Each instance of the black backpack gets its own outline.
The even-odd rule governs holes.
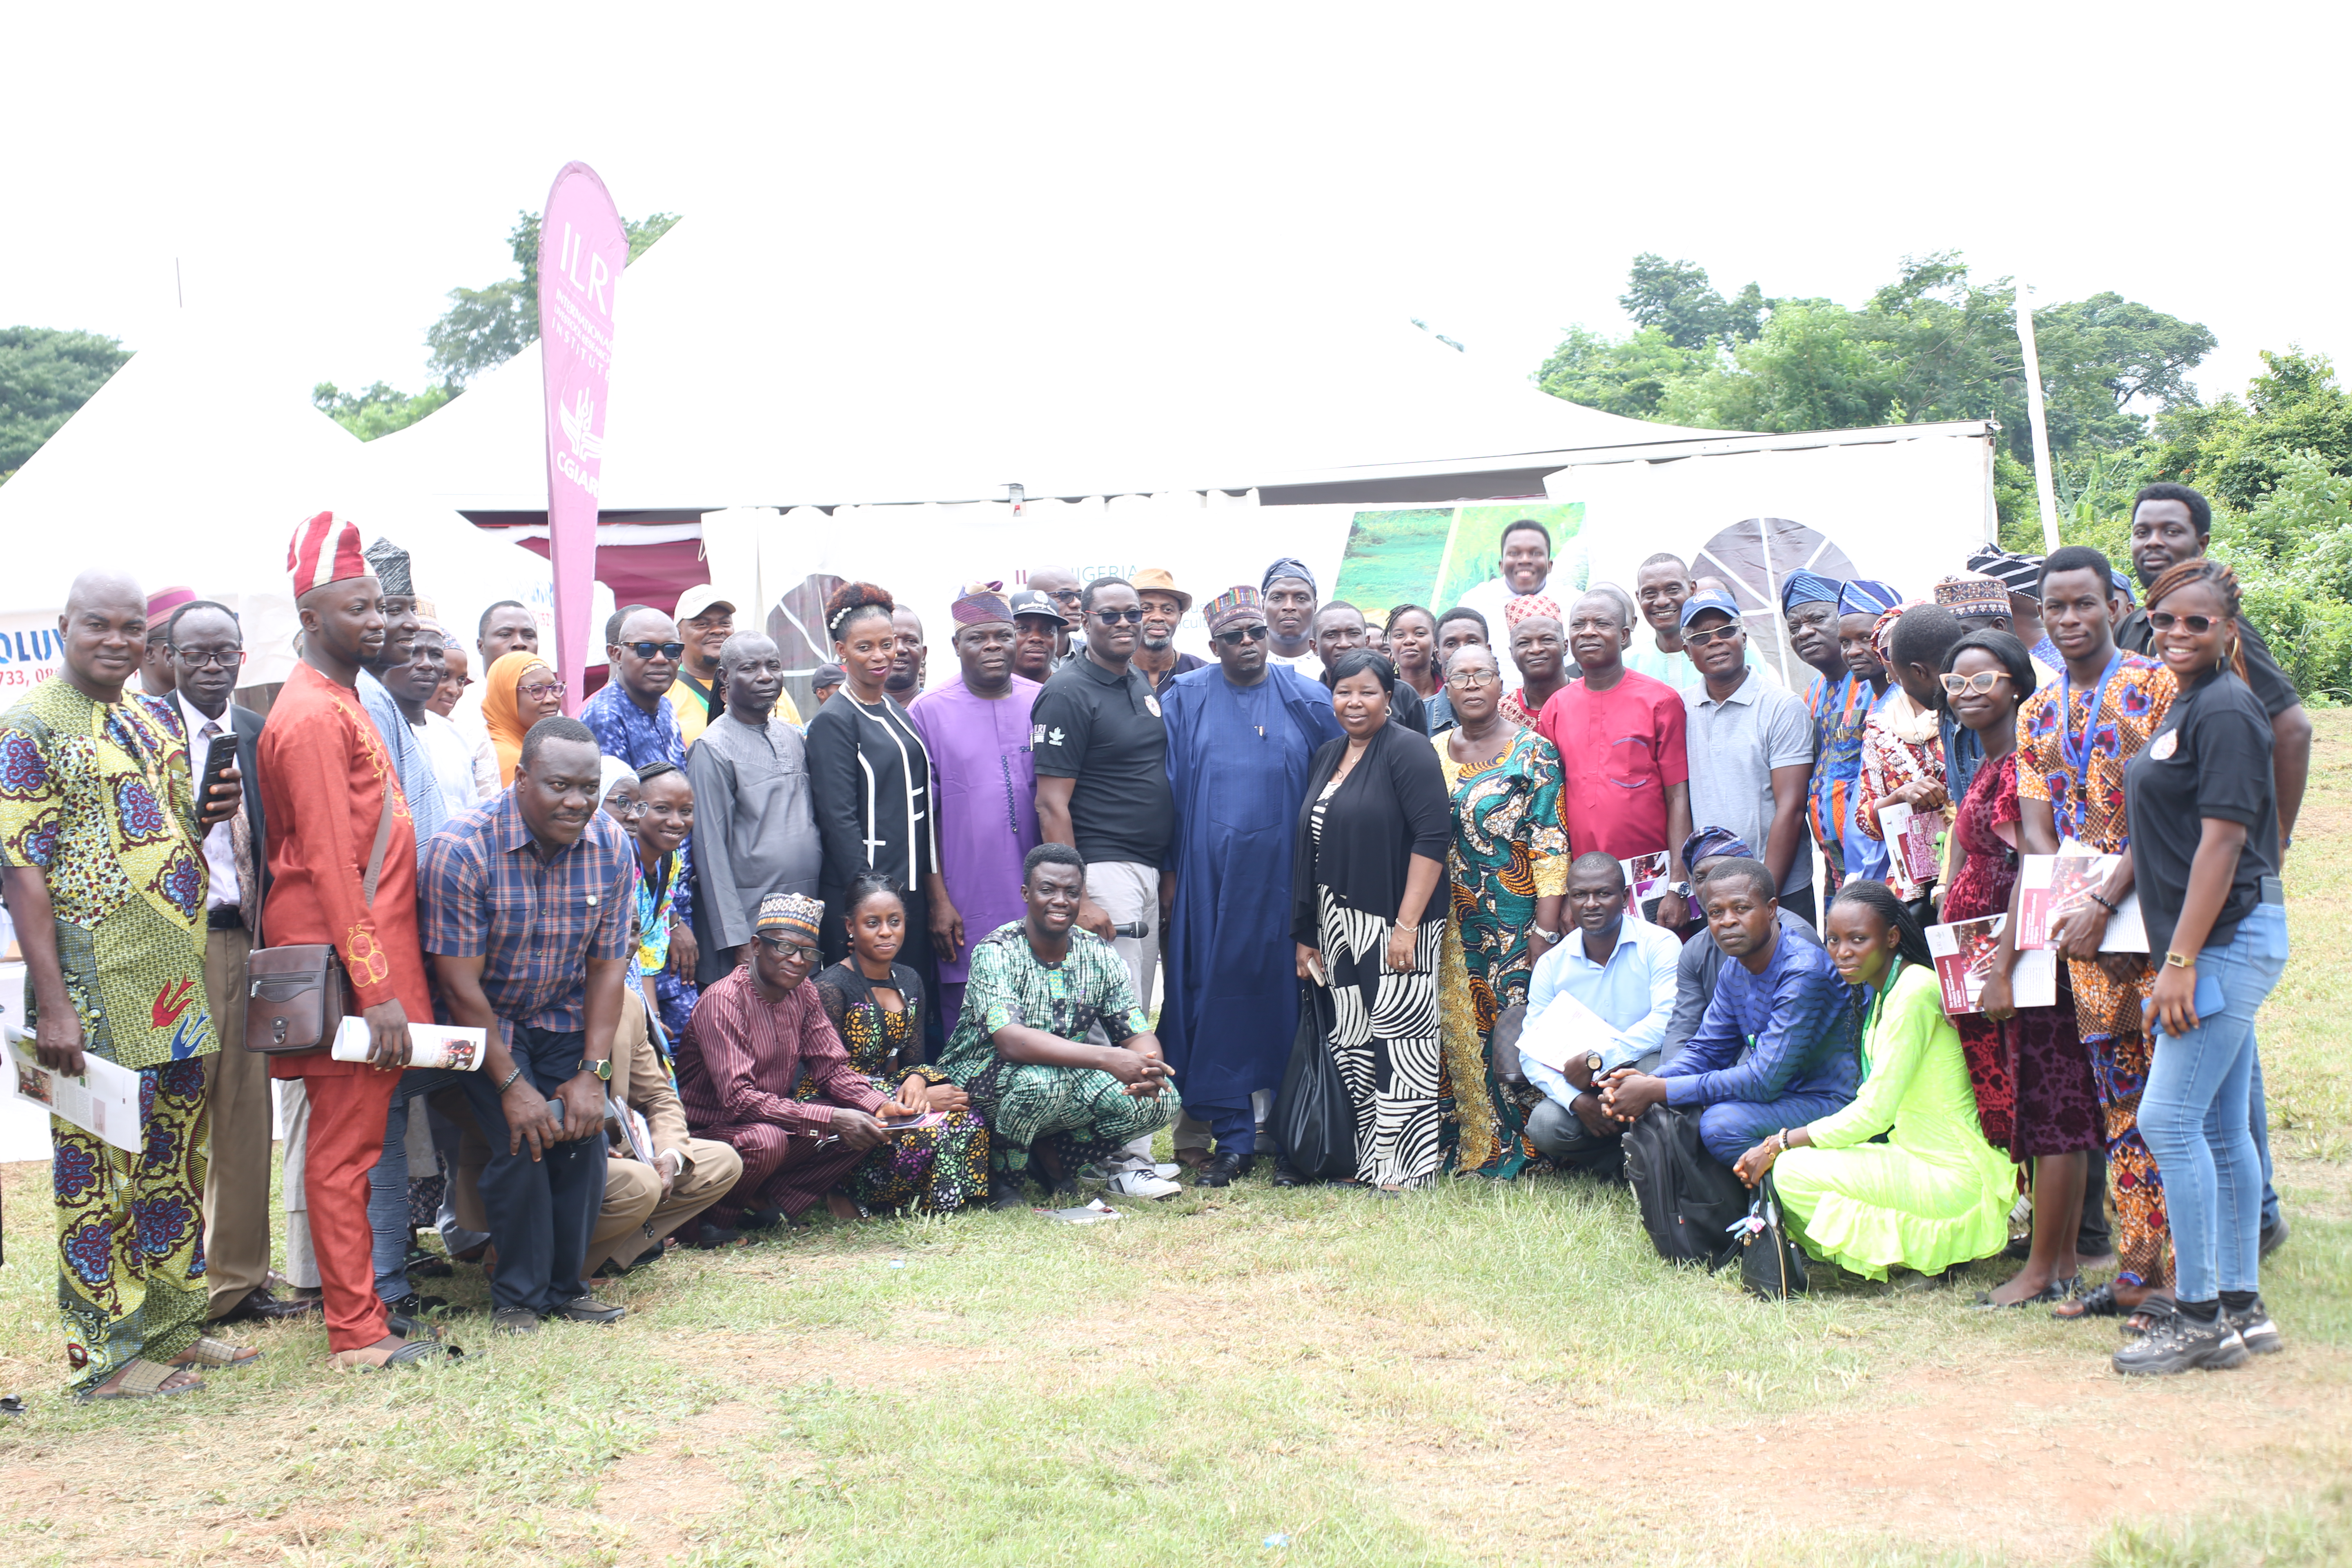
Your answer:
[[[1701,1142],[1698,1115],[1655,1104],[1625,1131],[1622,1142],[1626,1178],[1633,1190],[1642,1221],[1660,1257],[1673,1262],[1706,1264],[1712,1270],[1727,1259],[1738,1242],[1729,1228],[1748,1214],[1752,1196],[1729,1168],[1717,1162]]]
[[[1276,1099],[1271,1130],[1286,1165],[1307,1181],[1349,1179],[1356,1174],[1354,1109],[1327,1041],[1336,1021],[1330,994],[1319,985],[1301,984],[1299,1021],[1292,1053]]]

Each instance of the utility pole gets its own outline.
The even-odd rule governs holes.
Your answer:
[[[2044,403],[2028,285],[2019,284],[2015,297],[2017,329],[2022,353],[2037,497],[2045,552],[2055,552],[2060,546],[2057,507]]]

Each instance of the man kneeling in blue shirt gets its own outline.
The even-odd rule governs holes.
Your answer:
[[[1603,1109],[1596,1079],[1658,1049],[1675,1005],[1680,942],[1671,931],[1627,916],[1627,886],[1620,862],[1603,851],[1580,855],[1569,868],[1564,901],[1573,933],[1538,960],[1530,978],[1526,1024],[1519,1041],[1521,1070],[1546,1097],[1528,1116],[1527,1137],[1543,1153],[1562,1164],[1585,1165],[1613,1152],[1623,1127]],[[1553,1068],[1545,1058],[1565,1061],[1565,1069]]]
[[[1853,1100],[1859,1082],[1857,1010],[1826,952],[1789,937],[1780,930],[1774,878],[1759,860],[1734,858],[1720,862],[1698,890],[1712,935],[1727,958],[1703,1020],[1683,1052],[1655,1076],[1627,1070],[1609,1076],[1603,1093],[1604,1109],[1627,1124],[1658,1103],[1698,1112],[1702,1140],[1714,1157],[1729,1166],[1766,1134],[1833,1113]]]

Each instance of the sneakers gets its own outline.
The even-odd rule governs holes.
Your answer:
[[[2264,1226],[2260,1231],[2258,1242],[2258,1259],[2266,1260],[2289,1239],[2291,1229],[2283,1212],[2274,1225]]]
[[[1180,1184],[1159,1175],[1155,1169],[1118,1173],[1105,1183],[1106,1190],[1114,1194],[1126,1197],[1162,1200],[1177,1195],[1183,1190]]]
[[[2116,1352],[2112,1361],[2115,1371],[2125,1375],[2171,1375],[2196,1369],[2221,1370],[2238,1366],[2248,1359],[2249,1350],[2235,1324],[2227,1316],[2206,1324],[2176,1311],[2165,1317],[2137,1341]]]
[[[2227,1325],[2237,1332],[2251,1354],[2275,1353],[2284,1348],[2282,1336],[2276,1325],[2269,1317],[2264,1305],[2258,1297],[2249,1307],[2239,1312],[2223,1307],[2222,1317]]]

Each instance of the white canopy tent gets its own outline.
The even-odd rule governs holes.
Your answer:
[[[359,462],[364,445],[299,395],[300,379],[279,348],[258,342],[249,325],[190,317],[168,338],[141,351],[0,489],[0,699],[54,666],[53,628],[73,577],[92,566],[127,570],[148,590],[182,584],[239,611],[250,654],[241,685],[279,682],[291,668],[295,620],[285,564],[289,539],[300,519],[325,509],[353,517],[368,542],[387,536],[411,552],[419,591],[467,641],[481,610],[502,597],[551,606],[550,570],[541,557],[484,532],[454,511],[407,494],[389,474]]]

